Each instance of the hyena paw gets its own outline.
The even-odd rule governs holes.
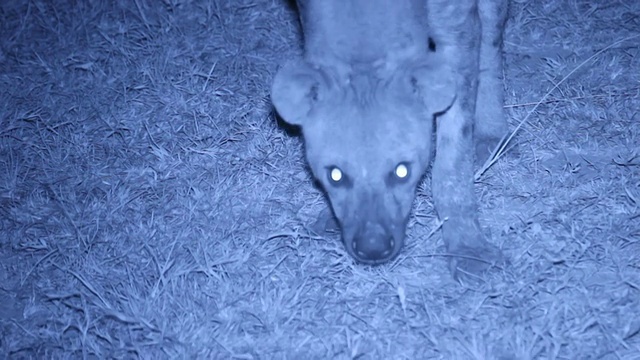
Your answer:
[[[327,207],[321,211],[317,219],[311,227],[312,231],[319,235],[322,235],[328,233],[332,233],[339,232],[340,230],[339,226],[330,208]]]
[[[499,248],[489,243],[483,239],[472,246],[467,245],[463,245],[451,250],[449,264],[450,270],[455,280],[460,281],[463,279],[481,279],[483,274],[491,268],[495,267],[500,268],[508,262]]]
[[[459,218],[458,221],[454,220],[445,225],[443,234],[450,258],[449,261],[449,267],[454,279],[459,281],[463,279],[482,279],[482,275],[488,270],[492,268],[501,268],[509,262],[498,247],[486,241],[476,220],[472,218]]]

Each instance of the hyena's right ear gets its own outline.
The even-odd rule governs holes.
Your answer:
[[[308,117],[309,113],[320,99],[328,87],[327,79],[321,71],[300,59],[296,59],[288,62],[278,71],[273,81],[271,92],[271,99],[277,111],[284,120],[289,123],[295,125],[303,126]]]

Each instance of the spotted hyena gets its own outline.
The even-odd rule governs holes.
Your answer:
[[[324,187],[342,232],[342,238],[348,253],[362,263],[377,264],[394,258],[403,246],[406,228],[417,185],[431,163],[433,126],[436,131],[436,154],[432,169],[432,191],[436,210],[443,222],[442,231],[454,277],[466,272],[478,273],[501,257],[500,251],[485,240],[478,221],[478,210],[473,187],[474,157],[482,162],[508,130],[503,112],[502,65],[502,30],[506,15],[506,0],[298,0],[305,45],[303,58],[291,60],[281,68],[275,77],[272,88],[272,100],[279,114],[286,122],[300,126],[305,142],[306,157],[314,175]]]

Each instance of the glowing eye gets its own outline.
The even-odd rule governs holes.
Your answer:
[[[395,169],[395,174],[399,179],[403,179],[407,177],[409,173],[409,169],[407,167],[404,163],[400,163],[402,164],[398,164]]]
[[[339,182],[343,179],[343,175],[342,171],[338,168],[337,167],[333,167],[330,171],[330,179],[334,182]]]

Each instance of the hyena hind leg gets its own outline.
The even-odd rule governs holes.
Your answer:
[[[480,47],[479,78],[475,118],[475,138],[476,164],[483,164],[508,131],[508,126],[504,111],[503,64],[502,54],[503,32],[507,14],[507,0],[478,0],[478,8],[482,29],[482,34]]]

